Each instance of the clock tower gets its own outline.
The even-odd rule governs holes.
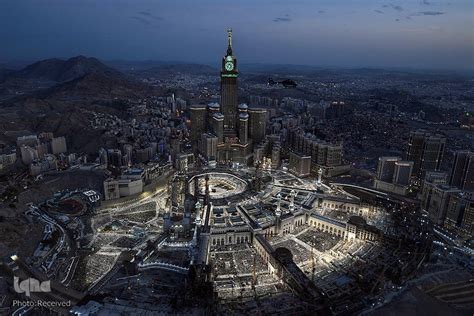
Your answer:
[[[228,28],[228,45],[226,55],[222,58],[221,75],[221,91],[220,89],[221,97],[221,111],[224,116],[224,130],[236,130],[237,112],[237,79],[238,75],[237,64],[237,60],[233,54],[232,49],[232,30]]]

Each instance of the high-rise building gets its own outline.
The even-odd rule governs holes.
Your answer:
[[[450,199],[448,203],[446,217],[444,224],[445,227],[453,229],[459,229],[466,234],[470,235],[474,234],[474,194],[472,193],[463,192],[461,193],[453,194]]]
[[[395,163],[400,160],[400,157],[379,157],[379,162],[377,166],[377,177],[378,179],[383,181],[392,182],[393,176],[395,172]]]
[[[47,154],[49,153],[48,143],[41,143],[36,146],[35,147],[36,150],[38,155],[38,158],[42,158]]]
[[[374,182],[374,187],[381,190],[390,192],[402,195],[406,195],[408,187],[410,183],[411,175],[413,166],[413,162],[409,161],[402,161],[400,157],[380,157],[377,168],[377,177]]]
[[[221,79],[221,111],[224,116],[224,129],[234,130],[236,126],[237,102],[237,79],[238,75],[237,64],[237,60],[232,51],[232,30],[228,29],[228,45],[226,55],[222,58]]]
[[[248,108],[249,122],[249,136],[255,144],[262,142],[265,138],[266,133],[267,113],[266,109],[256,108]]]
[[[109,149],[107,152],[107,158],[108,166],[111,166],[120,167],[123,165],[122,154],[120,150],[118,149]]]
[[[62,136],[60,137],[52,138],[51,141],[51,152],[54,154],[64,153],[67,151],[66,140],[64,136]]]
[[[470,191],[474,191],[474,152],[464,151],[459,151],[455,153],[453,167],[449,179],[449,184],[462,190]]]
[[[206,130],[206,107],[203,105],[191,105],[190,109],[191,129],[190,138],[192,142],[197,142],[200,138],[202,133],[203,134]]]
[[[222,59],[222,66],[220,74],[221,81],[220,100],[220,105],[217,103],[210,103],[207,107],[201,106],[194,106],[190,107],[191,129],[190,138],[193,143],[193,147],[206,157],[215,157],[216,161],[221,162],[237,162],[246,164],[250,162],[252,158],[252,151],[254,144],[257,144],[264,140],[266,131],[267,111],[263,109],[249,109],[246,104],[238,105],[237,94],[237,83],[238,77],[237,60],[233,52],[232,41],[232,32],[228,29],[228,40],[227,51],[225,55]],[[216,136],[217,150],[216,155],[212,151],[213,146],[209,146],[204,142],[210,142],[211,135]]]
[[[397,161],[395,164],[395,168],[392,182],[399,185],[409,185],[413,167],[413,162],[411,161]]]
[[[279,142],[274,142],[271,151],[271,167],[272,169],[276,169],[279,167],[281,159],[280,160],[281,152],[281,147]]]
[[[402,185],[407,185],[410,183],[410,179],[413,166],[413,162],[407,161],[402,161],[400,157],[380,157],[379,160],[377,170],[377,179],[382,181],[389,182]]]
[[[447,212],[449,200],[452,195],[460,193],[461,191],[455,188],[453,188],[447,185],[440,184],[436,185],[425,181],[423,189],[421,203],[422,209],[428,213],[428,216],[435,224],[442,225],[445,220]]]
[[[301,177],[309,176],[311,171],[311,156],[303,155],[292,152],[291,151],[289,158],[289,171],[298,176]]]
[[[427,171],[435,171],[440,169],[441,164],[444,153],[446,140],[443,136],[433,135],[424,131],[415,131],[410,134],[407,153],[407,160],[414,162],[412,174],[422,179]]]
[[[29,165],[36,159],[38,159],[38,155],[37,150],[26,145],[22,145],[20,148],[21,157],[22,161],[25,165]]]
[[[241,144],[247,144],[248,142],[248,123],[249,115],[246,113],[240,113],[239,116],[239,126],[238,130],[239,140]]]
[[[350,169],[350,165],[344,165],[342,160],[343,148],[342,144],[338,143],[328,143],[317,138],[314,134],[306,133],[300,128],[296,127],[289,130],[286,141],[289,147],[294,151],[302,154],[311,156],[312,166],[312,173],[317,174],[318,170],[322,169],[325,176],[329,177],[344,173]]]
[[[392,182],[394,176],[395,170],[395,164],[402,159],[399,157],[380,157],[379,160],[377,168],[377,178],[382,181],[391,182]]]
[[[201,141],[201,152],[205,158],[209,160],[214,159],[216,158],[217,154],[217,146],[219,141],[217,136],[210,134],[202,134]]]
[[[218,143],[223,143],[224,139],[224,117],[221,113],[217,112],[215,113],[214,113],[210,119],[210,128],[213,134],[217,137]]]

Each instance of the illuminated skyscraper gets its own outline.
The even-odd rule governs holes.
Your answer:
[[[408,145],[407,156],[407,161],[414,161],[413,171],[413,175],[422,178],[426,171],[436,171],[440,169],[442,158],[444,154],[446,139],[441,136],[436,136],[423,131],[411,132]]]
[[[265,137],[266,131],[267,116],[267,112],[265,109],[255,108],[248,109],[249,119],[249,136],[255,144],[257,144],[263,141]]]
[[[190,108],[191,126],[191,140],[195,149],[206,157],[213,157],[208,149],[211,148],[217,143],[217,152],[214,158],[219,162],[237,162],[245,164],[249,163],[252,159],[253,147],[264,140],[266,131],[267,113],[266,109],[251,109],[245,104],[238,105],[237,92],[237,81],[238,77],[237,60],[233,52],[232,41],[232,32],[229,28],[227,35],[228,44],[226,53],[222,60],[222,65],[220,74],[221,80],[220,101],[220,105],[216,103],[210,103],[207,107],[201,106],[194,106]],[[211,136],[217,136],[210,142]],[[204,142],[208,143],[213,145],[208,147]],[[208,134],[204,137],[200,137],[204,134]]]
[[[453,167],[449,179],[449,184],[458,188],[462,190],[470,191],[474,191],[474,153],[467,151],[459,151],[455,153]]]
[[[392,182],[394,176],[395,170],[395,163],[401,160],[399,157],[380,157],[379,160],[377,168],[377,178],[382,181],[388,182]]]
[[[218,143],[223,143],[224,137],[224,116],[220,113],[214,113],[210,119],[210,127],[213,134],[217,137],[218,141]]]
[[[228,29],[228,45],[226,55],[222,58],[221,77],[221,111],[224,116],[224,129],[229,130],[234,130],[236,126],[237,98],[237,79],[238,75],[237,64],[237,60],[232,51],[232,30]]]
[[[206,129],[206,107],[203,105],[193,105],[190,109],[191,129],[191,133],[190,138],[192,142],[197,142],[200,138],[203,133],[205,133]]]
[[[413,162],[409,161],[399,161],[395,163],[395,166],[393,178],[393,183],[400,185],[409,185],[413,167]]]

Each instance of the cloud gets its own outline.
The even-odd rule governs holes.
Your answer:
[[[147,18],[159,21],[163,20],[163,18],[159,16],[157,16],[148,11],[142,11],[137,13]]]
[[[273,22],[288,22],[292,21],[292,20],[289,15],[290,14],[285,14],[284,17],[277,17],[273,19]]]
[[[380,10],[375,10],[373,11],[379,14],[384,14],[384,12]]]
[[[393,9],[399,11],[403,11],[404,10],[401,6],[397,5],[391,5]]]
[[[435,16],[444,15],[445,13],[446,12],[436,11],[423,11],[415,13],[414,13],[409,16]]]
[[[422,3],[424,5],[432,5],[432,3],[431,2],[427,0],[423,0]]]
[[[386,4],[381,7],[386,8],[391,8],[395,10],[400,12],[405,10],[403,8],[403,7],[399,5],[395,5],[391,3],[390,4]]]
[[[163,20],[163,18],[159,16],[155,15],[148,10],[147,11],[143,11],[137,12],[137,16],[132,16],[131,18],[139,22],[143,25],[145,26],[149,26],[156,25],[156,23]]]
[[[273,22],[290,22],[291,20],[291,18],[282,17],[278,17],[274,19],[273,18]]]
[[[319,10],[318,12],[319,14],[323,14],[326,12],[323,10]]]

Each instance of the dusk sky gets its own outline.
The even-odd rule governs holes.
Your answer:
[[[34,60],[55,57],[71,57],[79,54],[105,59],[185,61],[218,64],[226,49],[226,28],[232,27],[234,34],[234,50],[240,62],[248,62],[350,67],[400,67],[462,69],[474,69],[474,0],[396,0],[392,1],[366,0],[261,0],[166,0],[86,0],[82,1],[36,0],[0,0],[0,61],[21,60]]]

